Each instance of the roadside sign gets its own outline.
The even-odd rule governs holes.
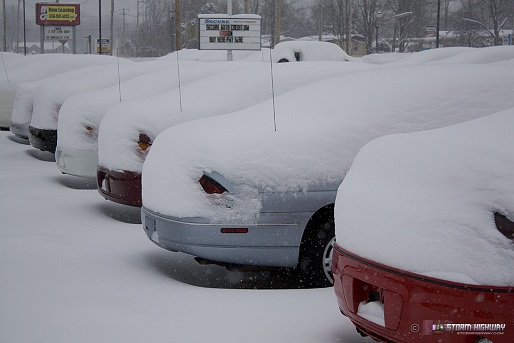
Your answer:
[[[73,4],[51,3],[36,3],[36,24],[41,25],[75,26],[80,24],[80,4]]]
[[[44,37],[45,39],[56,40],[63,40],[67,41],[73,39],[73,33],[72,30],[74,29],[68,26],[45,26],[44,29]]]
[[[438,29],[434,26],[426,26],[425,30],[426,36],[434,36],[436,35],[436,31]]]
[[[108,39],[101,39],[97,39],[97,43],[96,52],[99,53],[101,48],[101,54],[106,53],[106,54],[110,53],[110,40]]]
[[[261,50],[261,17],[257,15],[247,14],[241,14],[232,16],[224,14],[198,14],[199,24],[199,50]]]

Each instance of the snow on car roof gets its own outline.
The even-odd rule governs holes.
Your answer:
[[[246,108],[273,97],[271,77],[270,63],[254,62],[236,62],[216,64],[209,63],[205,67],[218,68],[223,65],[222,72],[210,75],[182,87],[180,94],[175,90],[141,100],[118,105],[110,109],[102,121],[99,134],[99,164],[110,169],[140,172],[142,168],[142,161],[133,147],[140,133],[144,133],[153,139],[164,129],[183,122],[211,116],[224,114]],[[335,76],[370,69],[374,67],[361,63],[323,62],[306,62],[274,65],[274,90],[276,95],[318,80]],[[268,104],[265,113],[271,114],[272,106]],[[187,77],[188,73],[181,71],[181,77]],[[182,111],[179,105],[180,100],[182,104]]]
[[[358,154],[352,167],[339,188],[335,209],[337,243],[346,249],[361,256],[393,267],[428,276],[462,283],[503,286],[514,286],[512,267],[514,260],[514,242],[504,236],[496,229],[493,212],[498,212],[514,221],[514,155],[512,151],[514,144],[514,107],[502,112],[454,126],[423,132],[386,136],[373,141],[365,146]]]
[[[58,111],[66,98],[79,93],[88,91],[113,85],[154,70],[161,68],[164,61],[147,61],[149,62],[124,63],[120,66],[112,65],[103,67],[102,69],[80,78],[67,80],[59,83],[45,84],[39,84],[34,97],[34,110],[31,122],[32,126],[42,129],[57,130],[57,125]]]
[[[143,167],[143,205],[156,212],[179,217],[243,215],[261,207],[261,198],[254,198],[257,191],[302,192],[331,185],[336,189],[346,173],[359,149],[372,139],[390,133],[409,132],[445,126],[476,118],[514,106],[511,88],[514,78],[513,68],[478,64],[440,64],[386,67],[387,63],[370,71],[349,74],[321,81],[278,96],[275,100],[277,130],[275,132],[271,100],[239,112],[179,125],[166,130],[157,137]],[[215,170],[233,184],[245,186],[239,190],[240,209],[232,208],[231,212],[218,207],[203,195],[197,181],[203,173]]]
[[[16,84],[16,93],[13,105],[11,122],[19,124],[27,124],[31,121],[34,104],[34,97],[39,85],[44,85],[41,87],[46,87],[50,85],[60,85],[71,80],[80,80],[92,74],[99,72],[103,72],[108,66],[102,64],[98,65],[93,65],[75,68],[71,70],[57,73],[57,74],[47,77],[30,81],[22,82]],[[125,61],[133,63],[127,60]]]
[[[113,64],[117,62],[116,57],[101,55],[82,55],[60,54],[40,54],[38,55],[32,55],[21,58],[11,58],[5,62],[7,74],[9,82],[7,82],[5,74],[0,80],[0,90],[7,89],[12,89],[16,83],[20,82],[36,80],[44,78],[78,68],[103,64]]]
[[[285,42],[281,42],[276,45],[273,50],[273,61],[276,62],[285,59],[290,62],[297,61],[294,53],[299,53],[301,56],[301,61],[349,61],[350,59],[355,60],[348,56],[344,50],[339,46],[333,43],[318,41],[287,41]]]
[[[97,149],[97,140],[83,133],[86,125],[98,129],[101,121],[105,114],[111,107],[123,102],[146,97],[177,88],[177,64],[175,60],[159,60],[160,67],[158,69],[105,88],[96,89],[92,91],[75,94],[65,100],[59,112],[58,129],[58,147],[65,147],[69,149]],[[197,71],[203,71],[202,62],[181,61],[183,72],[193,68]],[[183,80],[184,85],[188,80]]]

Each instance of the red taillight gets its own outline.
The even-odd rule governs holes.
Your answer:
[[[220,231],[222,233],[248,233],[248,228],[221,228]]]
[[[205,175],[204,175],[200,178],[199,182],[206,193],[211,194],[221,194],[225,192],[226,190],[223,186],[211,178]]]
[[[152,142],[149,136],[145,134],[141,133],[139,136],[138,147],[143,151],[145,151],[152,146]]]

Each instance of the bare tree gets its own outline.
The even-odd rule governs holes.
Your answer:
[[[365,47],[368,52],[372,51],[373,47],[374,37],[377,41],[379,39],[375,36],[378,35],[378,21],[377,12],[379,12],[379,0],[356,0],[355,2],[356,18],[355,16],[356,21],[355,24],[357,31],[361,33],[364,37]],[[374,48],[377,50],[378,46]]]
[[[468,46],[479,46],[485,44],[477,40],[481,32],[487,32],[490,36],[494,45],[501,45],[502,43],[500,32],[510,20],[513,26],[514,5],[514,1],[510,0],[461,0],[461,8],[457,14],[457,22],[462,35],[467,37]]]

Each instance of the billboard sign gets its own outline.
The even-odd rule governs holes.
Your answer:
[[[48,26],[75,26],[80,24],[80,4],[47,3],[36,3],[36,24],[41,25]]]
[[[261,50],[261,17],[257,15],[243,14],[230,16],[225,14],[201,14],[198,16],[199,22],[199,50]]]

